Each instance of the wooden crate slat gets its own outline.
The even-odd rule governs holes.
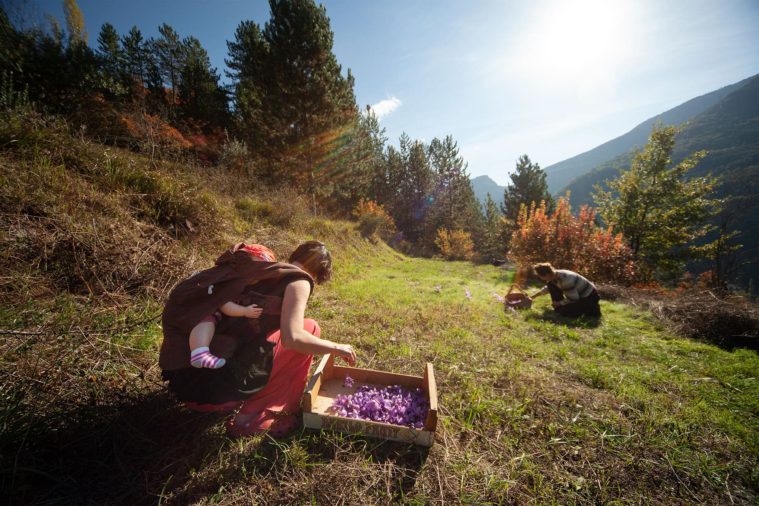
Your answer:
[[[427,391],[430,407],[425,422],[425,429],[433,431],[436,429],[437,423],[437,416],[438,404],[436,384],[434,375],[433,364],[428,362],[426,365],[424,378],[425,390]]]

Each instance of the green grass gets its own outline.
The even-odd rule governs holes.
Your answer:
[[[86,298],[62,295],[0,312],[4,329],[68,328],[54,343],[63,356],[32,376],[45,385],[66,383],[76,392],[68,405],[35,389],[34,383],[6,383],[3,390],[3,449],[18,452],[28,448],[30,434],[37,442],[15,468],[7,469],[18,497],[38,497],[40,483],[70,499],[89,497],[65,486],[69,479],[84,480],[105,443],[107,465],[116,465],[119,479],[147,466],[152,486],[130,478],[116,489],[131,501],[227,503],[269,498],[274,502],[347,502],[425,504],[432,502],[573,504],[726,502],[748,503],[757,498],[759,442],[759,359],[754,351],[729,351],[672,335],[646,313],[629,306],[602,301],[602,321],[569,321],[551,314],[548,299],[539,299],[532,310],[507,314],[493,294],[506,292],[513,274],[488,266],[409,258],[359,239],[339,240],[351,231],[322,219],[321,227],[335,231],[336,266],[334,282],[316,290],[307,315],[320,321],[324,337],[356,346],[360,366],[420,375],[426,361],[435,365],[442,416],[435,445],[428,451],[411,446],[306,430],[280,442],[260,437],[237,441],[226,439],[219,415],[188,415],[178,410],[162,389],[155,366],[160,339],[159,304],[151,299],[134,300],[128,311],[116,314]],[[28,339],[20,346],[4,350],[3,369],[29,369],[30,356],[45,357],[44,344]],[[76,435],[80,450],[50,463],[39,459],[63,444],[49,432],[51,428]],[[34,417],[27,407],[44,401],[50,412]],[[81,363],[76,354],[86,348],[92,369]],[[94,498],[114,500],[108,491],[97,489]],[[75,332],[83,328],[110,330],[92,334]],[[145,455],[138,457],[127,450],[133,446]],[[176,423],[184,428],[166,435]]]
[[[284,191],[274,195],[250,194],[244,189],[254,183],[162,162],[155,164],[138,155],[77,143],[57,130],[41,137],[35,128],[19,138],[19,147],[0,153],[2,275],[0,317],[0,494],[18,503],[175,504],[305,504],[458,504],[755,504],[759,497],[759,355],[747,350],[730,351],[674,335],[648,313],[632,306],[602,300],[603,319],[571,321],[553,314],[545,297],[527,312],[506,313],[493,295],[506,292],[513,274],[494,267],[405,257],[384,245],[361,239],[353,224],[310,215],[307,202]],[[279,442],[265,435],[233,441],[224,434],[224,416],[189,414],[165,392],[157,365],[162,301],[177,278],[209,265],[221,250],[239,240],[266,243],[281,256],[309,237],[325,241],[335,254],[335,279],[315,292],[306,315],[319,321],[325,338],[355,345],[361,366],[421,376],[426,361],[434,363],[441,413],[435,444],[431,449],[325,432],[301,431]],[[177,233],[186,218],[199,230]]]
[[[420,375],[424,361],[435,363],[441,406],[449,421],[445,426],[457,438],[479,437],[483,446],[503,437],[517,457],[519,442],[525,440],[541,456],[531,463],[544,471],[537,480],[531,471],[505,479],[469,474],[463,480],[481,490],[511,490],[511,500],[531,496],[559,502],[622,499],[632,494],[653,499],[669,497],[657,484],[666,475],[680,486],[674,497],[689,500],[687,489],[717,500],[739,468],[743,477],[731,486],[755,491],[759,433],[759,359],[754,352],[743,350],[728,352],[716,347],[671,335],[647,314],[621,304],[602,302],[604,316],[600,322],[570,321],[550,314],[548,299],[540,300],[533,309],[517,314],[505,314],[492,292],[505,293],[511,275],[493,267],[406,258],[400,261],[394,252],[344,263],[333,286],[317,297],[319,303],[314,312],[328,338],[352,341],[362,353],[362,365]],[[572,459],[557,466],[551,447],[567,445],[580,454],[602,452],[602,458],[586,459],[583,477]],[[606,467],[630,470],[641,459],[649,470],[620,486],[612,476],[606,484],[597,477]],[[453,475],[465,472],[450,462]],[[472,301],[464,295],[468,287]]]

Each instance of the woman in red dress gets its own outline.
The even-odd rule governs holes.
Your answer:
[[[301,398],[314,354],[334,353],[354,366],[357,356],[351,345],[338,343],[320,338],[320,328],[314,320],[305,318],[305,311],[315,283],[320,284],[330,280],[332,267],[331,255],[323,243],[310,241],[300,245],[290,256],[288,263],[256,261],[245,250],[247,245],[239,244],[218,259],[215,267],[192,276],[178,285],[171,293],[163,315],[164,338],[159,363],[170,390],[191,409],[202,411],[231,411],[240,408],[227,427],[231,436],[245,436],[267,431],[274,436],[284,435],[296,427]],[[188,335],[195,325],[214,310],[229,301],[245,306],[255,304],[263,309],[258,319],[222,316],[210,346],[211,353],[227,360],[226,366],[216,369],[191,367]]]

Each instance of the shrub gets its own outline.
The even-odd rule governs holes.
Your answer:
[[[468,260],[472,258],[474,254],[474,245],[470,233],[460,230],[456,230],[450,231],[444,228],[440,228],[437,232],[435,243],[444,258],[448,260]]]
[[[241,197],[235,204],[235,206],[241,216],[249,221],[255,221],[259,219],[266,218],[274,212],[273,206],[268,202],[264,202],[252,199],[251,197]]]
[[[219,161],[219,166],[231,172],[242,174],[250,175],[252,172],[250,168],[250,158],[246,144],[244,142],[233,139],[222,146]]]
[[[96,174],[100,182],[106,187],[123,191],[129,196],[137,216],[164,227],[168,227],[179,233],[195,230],[195,226],[200,226],[208,231],[218,226],[218,210],[215,201],[203,188],[193,187],[155,170],[150,170],[140,164],[127,163],[124,159],[106,152],[102,166]]]
[[[0,110],[0,151],[11,151],[20,156],[32,158],[38,155],[56,153],[68,151],[72,142],[68,126],[64,120],[58,117],[46,117],[30,108],[26,109],[17,109]]]
[[[13,73],[4,70],[0,76],[0,110],[9,112],[18,111],[23,112],[31,110],[31,105],[28,94],[28,86],[27,84],[21,92],[14,89],[13,78]]]
[[[270,191],[267,198],[270,204],[270,212],[266,218],[272,226],[294,230],[305,224],[312,215],[306,199],[291,188],[284,188]]]
[[[114,192],[101,192],[84,178],[44,159],[30,163],[13,162],[0,167],[0,179],[3,183],[0,198],[0,269],[7,276],[0,286],[0,301],[7,305],[64,291],[80,295],[107,295],[106,299],[111,303],[120,301],[123,295],[151,294],[161,298],[181,274],[190,270],[188,259],[178,251],[177,243],[167,231],[150,223],[138,220],[125,198]]]
[[[369,238],[375,242],[380,239],[388,241],[396,234],[396,228],[393,219],[386,211],[383,206],[371,200],[361,199],[352,214],[358,219],[359,224],[358,228],[363,237]]]
[[[586,205],[582,207],[577,216],[573,215],[567,198],[559,198],[555,212],[549,215],[544,201],[539,206],[531,205],[529,209],[523,205],[518,217],[515,231],[512,235],[508,257],[523,267],[539,262],[549,262],[558,268],[563,268],[579,271],[591,279],[601,281],[613,281],[627,284],[635,280],[636,270],[632,252],[625,242],[621,234],[615,234],[611,228],[600,228],[595,223],[595,211]]]

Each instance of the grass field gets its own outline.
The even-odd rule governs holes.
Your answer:
[[[354,224],[311,215],[307,201],[294,194],[261,189],[256,179],[180,162],[162,161],[75,137],[60,123],[34,115],[0,120],[0,162],[0,498],[13,504],[458,504],[759,504],[759,355],[744,349],[731,351],[677,336],[641,308],[602,300],[602,321],[570,321],[553,317],[545,297],[530,311],[506,314],[493,294],[504,294],[513,274],[496,267],[410,258],[359,237]],[[324,337],[355,345],[361,366],[420,376],[426,361],[435,364],[441,415],[432,449],[338,434],[299,431],[282,441],[263,436],[232,440],[225,435],[223,415],[200,415],[183,410],[166,391],[157,366],[162,302],[175,281],[210,265],[217,254],[241,239],[267,244],[282,257],[306,237],[325,240],[335,254],[335,279],[316,291],[306,315],[320,321]]]
[[[230,441],[223,431],[224,416],[191,414],[176,405],[162,388],[155,363],[161,331],[155,322],[139,323],[161,307],[146,305],[144,313],[124,316],[134,328],[108,335],[70,334],[58,340],[55,361],[40,351],[36,374],[29,358],[44,336],[6,335],[3,371],[27,380],[3,383],[2,443],[4,484],[18,503],[212,503],[427,504],[431,503],[596,504],[755,504],[759,487],[759,356],[748,350],[730,352],[672,335],[645,313],[629,306],[602,301],[603,320],[573,322],[552,316],[545,298],[530,311],[507,315],[493,295],[507,290],[512,273],[493,267],[404,257],[387,248],[357,242],[340,247],[333,283],[316,291],[307,315],[319,320],[325,337],[354,344],[359,353],[359,366],[420,375],[425,361],[434,362],[442,416],[434,446],[428,450],[404,444],[304,430],[277,442],[266,435]],[[88,346],[102,357],[88,377],[72,379],[65,371]],[[55,381],[76,383],[77,395],[68,400],[60,392],[46,397],[45,386]],[[58,313],[69,304],[71,315],[86,309],[86,302],[57,300]],[[1,327],[19,328],[20,320],[5,312]]]

